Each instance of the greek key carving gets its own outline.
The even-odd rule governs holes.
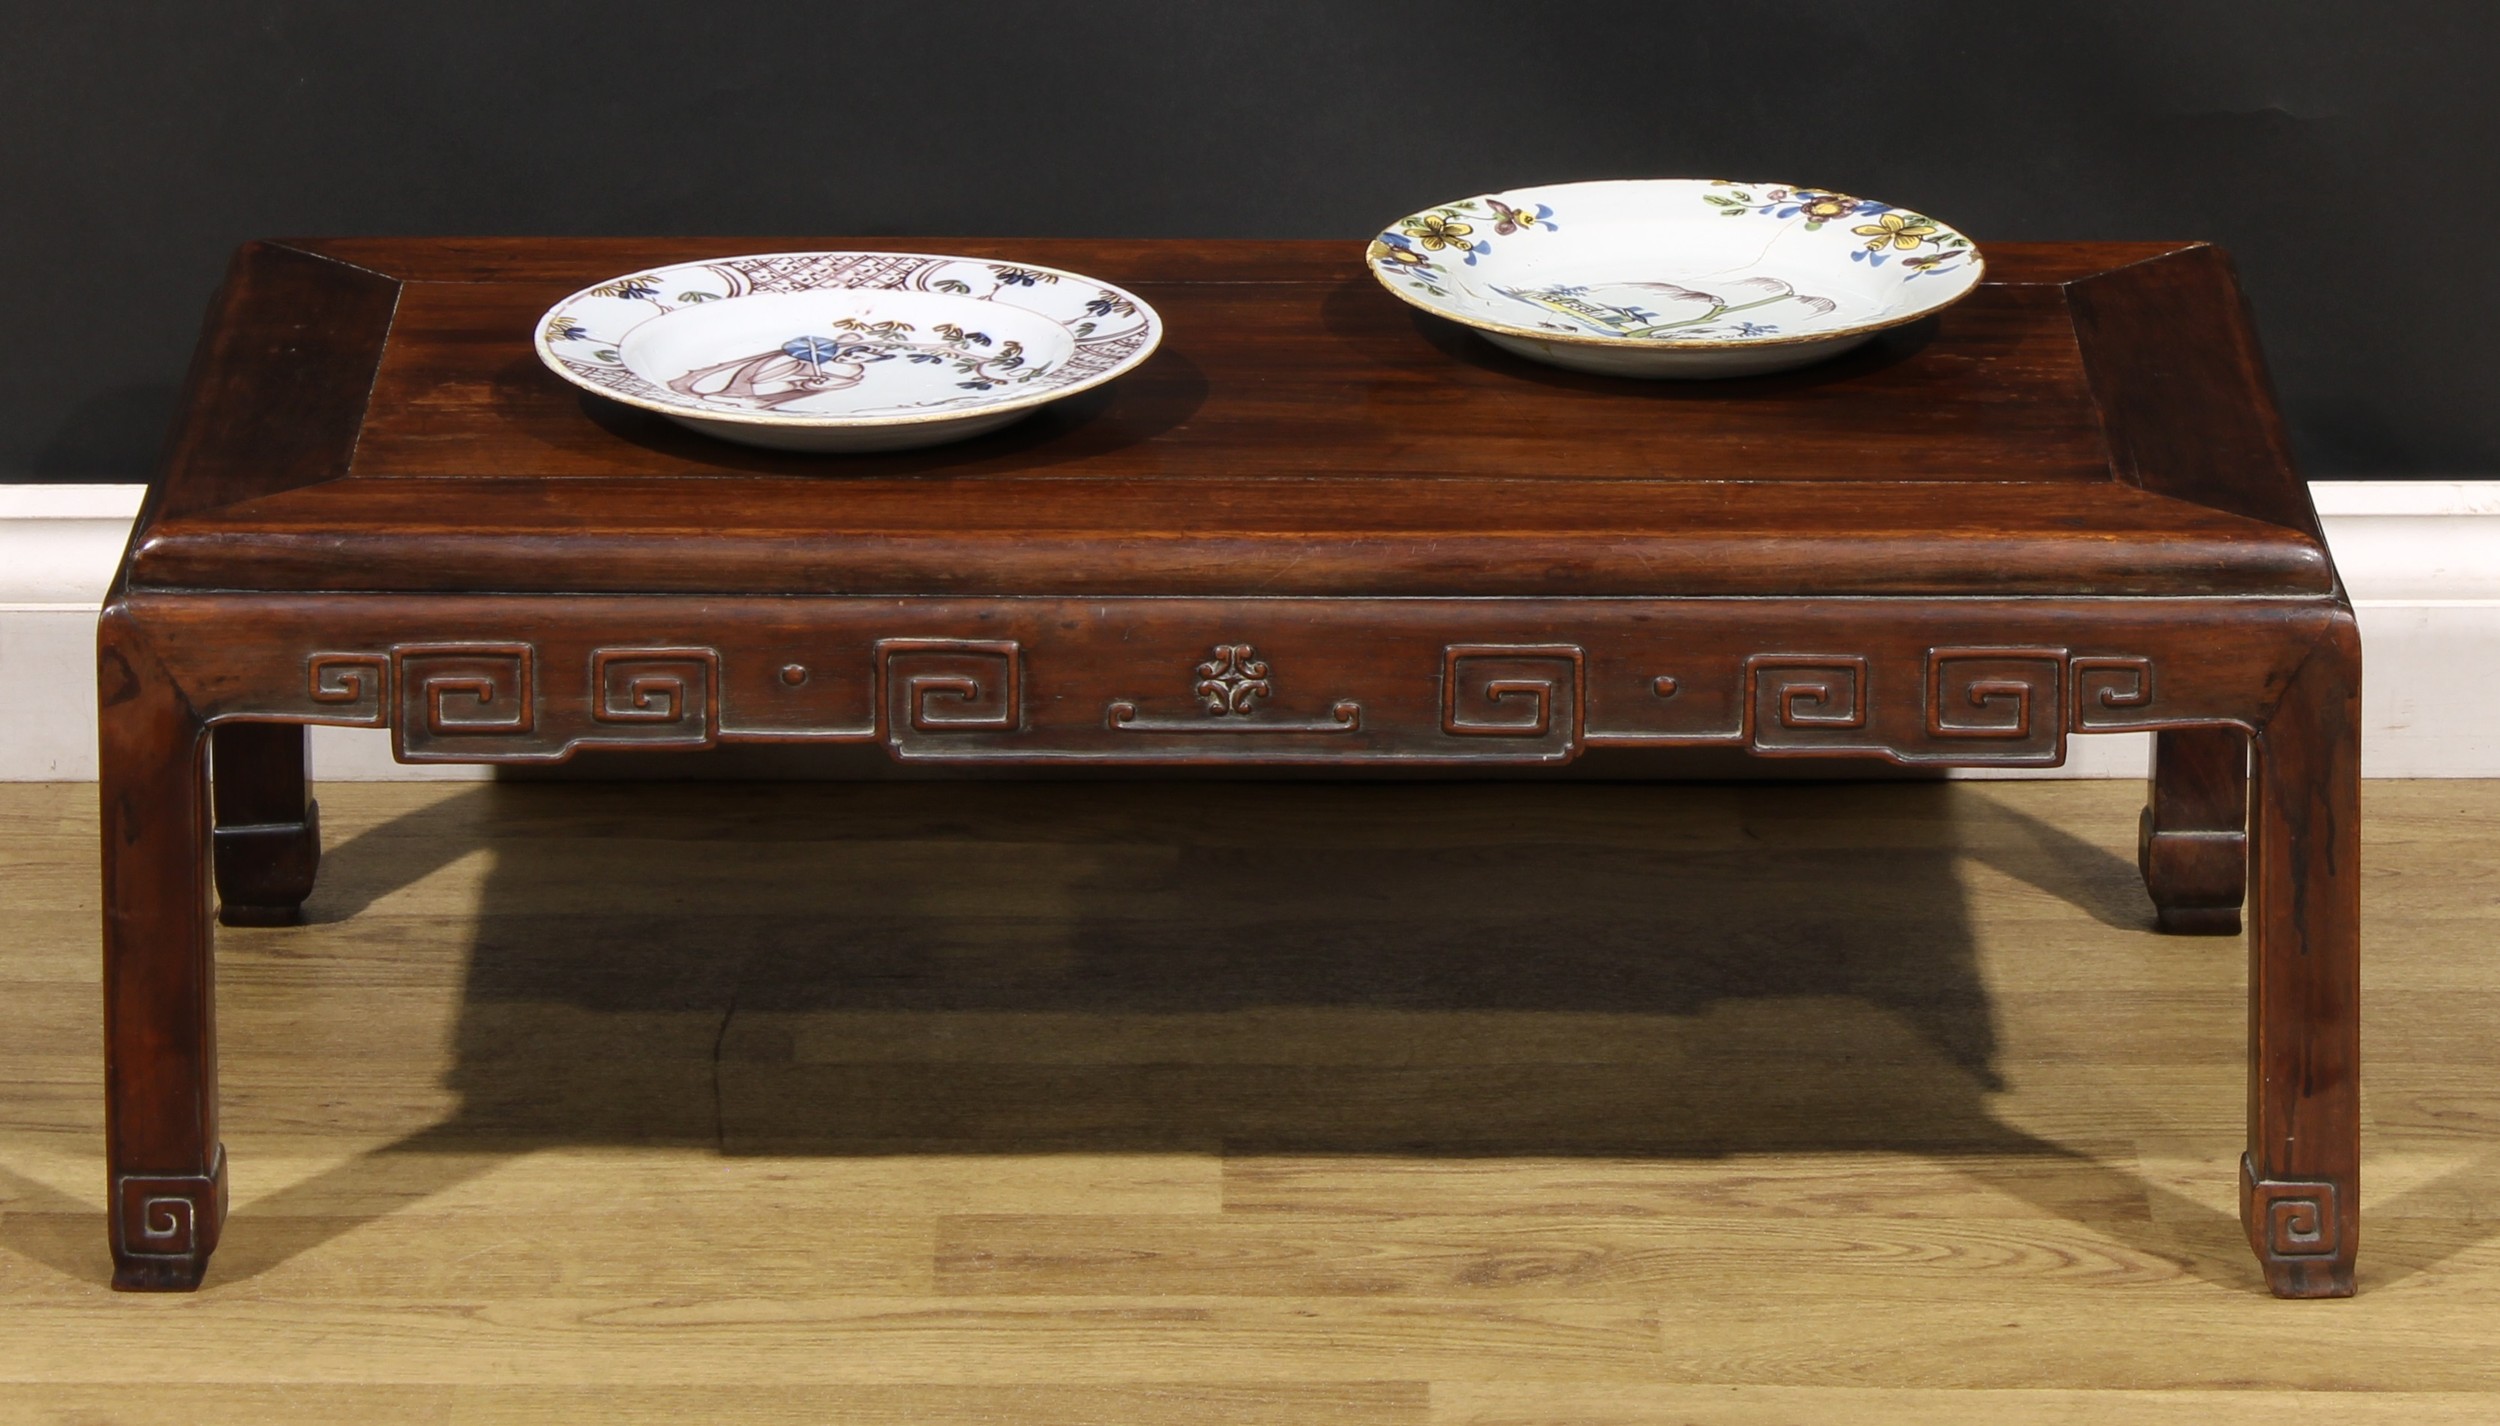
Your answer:
[[[403,761],[464,761],[479,756],[476,746],[462,746],[466,740],[526,741],[538,722],[533,674],[534,651],[529,644],[478,644],[403,645],[393,650],[394,681],[399,689],[398,752]]]
[[[1599,690],[1614,723],[1589,727],[1590,650],[1579,644],[1442,644],[1436,704],[1420,702],[1423,669],[1379,670],[1397,705],[1381,721],[1355,696],[1316,703],[1315,717],[1276,717],[1279,691],[1297,708],[1314,708],[1310,689],[1295,691],[1250,641],[1228,641],[1175,669],[1179,685],[1159,702],[1120,696],[1103,703],[1101,730],[1128,735],[1370,735],[1337,755],[1415,760],[1566,760],[1588,743],[1734,745],[1770,755],[1874,755],[1902,763],[2051,765],[2069,733],[2157,726],[2152,659],[2041,647],[1937,646],[1883,665],[1861,653],[1758,653],[1709,673],[1708,661]],[[701,748],[727,741],[887,742],[899,756],[977,759],[1086,757],[1086,742],[1056,743],[1072,691],[1054,682],[1043,729],[1027,724],[1024,647],[1016,640],[904,637],[876,640],[868,673],[843,673],[827,651],[797,662],[784,650],[728,679],[719,650],[697,646],[595,648],[585,677],[542,666],[541,650],[522,641],[404,644],[384,652],[324,651],[306,657],[302,697],[265,711],[306,721],[393,727],[403,761],[556,762],[582,744]],[[1299,758],[1250,743],[1222,755],[1166,751],[1144,743],[1119,758]],[[1667,727],[1620,702],[1632,690],[1695,712]],[[1610,681],[1621,668],[1598,661]]]
[[[887,738],[903,756],[928,737],[973,732],[1013,732],[1023,727],[1020,645],[1012,641],[968,641],[890,638],[877,644],[884,689]]]
[[[1930,649],[1927,712],[1927,732],[1935,737],[2029,740],[2035,736],[2035,708],[2043,707],[2053,713],[2063,705],[2059,694],[2063,655],[2060,651],[2014,650],[1960,650]]]
[[[223,1215],[223,1147],[216,1149],[209,1174],[168,1176],[123,1175],[115,1183],[115,1224],[122,1252],[131,1256],[189,1258],[213,1247]]]
[[[1863,696],[1868,661],[1859,656],[1816,663],[1760,656],[1748,668],[1755,686],[1757,704],[1770,704],[1775,726],[1787,729],[1856,728],[1865,726],[1867,711]]]
[[[2003,744],[1991,753],[1992,759],[2054,762],[2061,756],[2064,727],[2062,682],[2066,661],[2063,650],[1938,648],[1929,650],[1926,702],[1926,733],[1938,740],[1982,739]]]
[[[371,654],[318,653],[307,660],[307,697],[321,709],[321,721],[343,725],[381,727],[387,724],[386,686],[389,666],[382,656]]]
[[[596,724],[617,725],[610,731],[576,740],[587,743],[628,743],[644,746],[710,747],[716,740],[719,654],[706,647],[639,649],[600,649],[590,656],[591,715]]]
[[[2332,1185],[2321,1185],[2323,1193],[2279,1194],[2266,1199],[2267,1240],[2271,1252],[2278,1256],[2331,1256],[2335,1232],[2332,1215],[2333,1197]]]
[[[1746,665],[1749,744],[1757,751],[1843,750],[1869,747],[1863,734],[1868,720],[1868,661],[1862,656],[1756,655]]]
[[[1583,651],[1575,645],[1449,645],[1443,651],[1441,731],[1452,736],[1522,738],[1558,736],[1565,745],[1578,741],[1583,705]]]
[[[2332,1259],[2340,1254],[2340,1225],[2338,1189],[2334,1183],[2269,1180],[2257,1177],[2252,1163],[2243,1156],[2243,1185],[2252,1233],[2268,1255],[2280,1259]]]
[[[2148,658],[2085,656],[2072,660],[2073,707],[2069,723],[2078,732],[2141,726],[2155,694],[2152,661]]]

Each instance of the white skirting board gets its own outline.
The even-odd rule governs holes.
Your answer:
[[[2500,481],[2315,482],[2311,486],[2335,559],[2358,610],[2364,646],[2364,775],[2393,778],[2500,776],[2500,734],[2481,713],[2488,701],[2473,689],[2487,679],[2500,694]],[[0,485],[0,781],[92,780],[95,775],[94,620],[145,488],[137,485]],[[398,764],[381,730],[318,728],[312,741],[315,777],[334,781],[491,777],[485,767]],[[2076,736],[2064,768],[1956,774],[1969,776],[2142,777],[2148,760],[2147,734]]]

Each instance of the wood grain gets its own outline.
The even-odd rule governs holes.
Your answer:
[[[207,520],[162,520],[134,547],[134,575],[161,589],[216,589],[245,576],[259,589],[350,591],[420,587],[460,571],[460,587],[584,593],[986,594],[1325,596],[1915,594],[2328,594],[2333,577],[2321,544],[2280,538],[2265,522],[2122,486],[2006,482],[1971,500],[1955,481],[1851,486],[1395,476],[1328,482],[1209,475],[1184,484],[1005,475],[981,481],[706,477],[657,502],[648,482],[589,476],[552,480],[493,476],[356,482],[352,504],[335,493],[348,482],[266,497]]]
[[[1287,480],[1341,472],[1372,478],[1511,477],[1534,483],[1592,480],[1840,482],[1871,479],[2108,483],[2110,461],[2060,289],[1988,285],[1925,328],[1833,364],[1739,382],[1634,382],[1568,373],[1520,360],[1403,307],[1340,252],[1282,282],[1213,281],[1140,284],[1168,327],[1156,357],[1096,399],[1001,438],[916,452],[839,459],[743,450],[591,401],[547,372],[523,339],[570,286],[518,282],[410,285],[402,296],[348,479],[527,477],[681,478],[691,470],[776,476],[849,492],[867,483],[962,486],[996,477],[1193,480],[1213,473]]]
[[[2106,419],[2113,468],[2119,477],[2150,490],[2176,494],[2306,533],[2318,532],[2317,516],[2299,487],[2259,346],[2228,256],[2217,248],[2199,247],[2086,277],[2066,288],[2095,394]]]
[[[1348,245],[1259,241],[927,240],[921,246],[1071,265],[1139,289],[1168,319],[1164,348],[1136,374],[980,440],[928,451],[832,460],[746,450],[583,395],[541,368],[525,338],[549,303],[627,267],[701,256],[687,240],[328,240],[250,249],[228,283],[186,439],[167,470],[172,497],[144,519],[131,574],[140,585],[182,589],[1325,594],[2329,593],[2323,545],[2269,433],[2274,416],[2224,261],[2197,244],[1992,244],[1989,281],[1961,305],[1835,361],[1785,374],[1720,382],[1634,382],[1563,372],[1509,356],[1380,292]],[[316,343],[276,344],[307,311],[336,314]],[[713,240],[735,250],[838,245],[818,240]],[[2229,450],[2197,444],[2216,419],[2233,433]],[[2174,307],[2195,317],[2185,339],[2164,325]]]
[[[170,438],[164,465],[180,479],[153,489],[140,520],[202,512],[256,496],[332,480],[351,455],[400,288],[368,271],[283,246],[251,243],[237,253],[211,310],[185,386],[182,414]],[[247,405],[254,417],[239,421],[230,413]]]
[[[2357,1300],[2319,1309],[2271,1302],[2230,1215],[2243,966],[2226,945],[2161,937],[2130,866],[2137,789],[2111,784],[1315,786],[1160,784],[330,786],[331,853],[304,927],[225,931],[218,970],[236,1212],[201,1293],[141,1299],[105,1290],[92,913],[47,907],[95,883],[95,803],[89,787],[0,787],[1,996],[15,1013],[0,1067],[0,1422],[524,1421],[1560,1424],[2268,1422],[2328,1411],[2358,1422],[2480,1422],[2500,1415],[2500,1101],[2489,1034],[2500,991],[2482,950],[2499,928],[2478,831],[2500,822],[2500,784],[2372,784],[2368,801],[2371,1237]],[[1504,1002],[1468,988],[1491,959],[1465,940],[1489,877],[1503,889],[1574,883],[1573,913],[1517,923],[1547,949]],[[1658,1074],[1684,1080],[1687,1109],[1634,1145],[1586,1137]],[[938,1108],[905,1121],[917,1142],[864,1138],[893,1070]],[[1326,1150],[1203,1133],[1256,1123],[1287,1099]],[[670,911],[715,898],[723,878],[770,891],[725,926]],[[571,881],[605,866],[615,915],[584,915]],[[585,1059],[591,1071],[553,1107],[521,1090]],[[1014,1123],[986,1092],[1031,1085]],[[1187,885],[1198,915],[1169,915],[1162,890]],[[866,915],[880,894],[919,908],[909,919]]]

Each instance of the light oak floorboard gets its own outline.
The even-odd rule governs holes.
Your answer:
[[[1594,1426],[2500,1420],[2500,783],[2370,783],[2365,799],[2366,1162],[2360,1298],[2283,1304],[2266,1297],[2235,1223],[2245,959],[2237,941],[2160,937],[2131,864],[2138,786],[2081,782],[1719,785],[821,784],[370,784],[320,788],[328,857],[304,927],[220,932],[220,1030],[235,1214],[196,1296],[112,1295],[104,1249],[93,788],[0,786],[0,1423],[1170,1423]]]

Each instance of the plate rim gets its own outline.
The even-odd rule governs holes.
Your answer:
[[[1913,210],[1970,243],[1969,282],[1944,300],[1911,313],[1811,334],[1765,338],[1638,338],[1610,337],[1522,327],[1473,318],[1438,306],[1421,295],[1402,290],[1390,280],[1395,275],[1370,257],[1370,246],[1408,220],[1445,207],[1532,192],[1602,185],[1690,184],[1711,185],[1724,180],[1687,178],[1615,178],[1515,186],[1433,205],[1393,220],[1365,241],[1364,264],[1384,290],[1416,309],[1468,328],[1549,343],[1644,353],[1737,349],[1756,350],[1809,346],[1841,339],[1865,336],[1926,319],[1970,295],[1986,278],[1985,255],[1978,243],[1953,225],[1943,223],[1921,210]],[[1779,184],[1751,183],[1751,187],[1785,187],[1793,191],[1830,192],[1834,190]]]
[[[599,397],[664,415],[732,424],[807,429],[857,429],[945,422],[1037,407],[1090,390],[1130,372],[1158,351],[1166,330],[1159,311],[1133,291],[1090,275],[1039,263],[955,254],[840,248],[741,253],[644,266],[585,285],[550,306],[537,320],[531,343],[542,364],[567,383]],[[1018,394],[995,402],[936,411],[870,416],[832,416],[772,412],[732,411],[670,403],[612,389],[582,379],[557,356],[547,338],[548,324],[571,304],[626,278],[676,269],[764,259],[815,257],[910,258],[1007,266],[1085,283],[1135,304],[1146,336],[1139,349],[1100,373],[1044,391]],[[810,291],[844,291],[857,289],[823,288]]]

